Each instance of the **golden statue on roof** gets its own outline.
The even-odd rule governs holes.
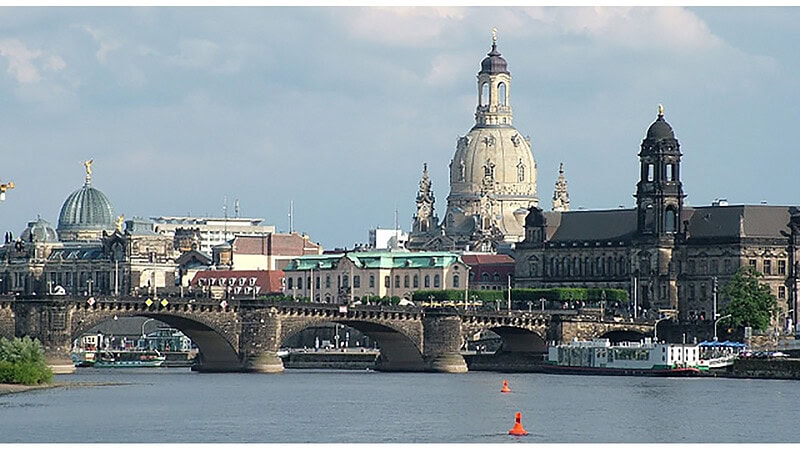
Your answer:
[[[493,29],[492,27],[492,39],[493,43],[496,43],[497,39],[497,30],[495,26]]]
[[[83,165],[85,166],[86,174],[85,183],[90,185],[91,181],[91,177],[92,171],[91,166],[93,162],[93,160],[89,159],[91,160],[84,161]]]
[[[121,233],[122,231],[122,227],[125,218],[124,215],[121,215],[117,218],[116,223],[116,230]]]
[[[664,114],[664,108],[662,104],[659,104],[658,107],[658,114],[659,116],[663,116]]]

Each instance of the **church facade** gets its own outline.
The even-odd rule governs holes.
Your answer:
[[[654,317],[666,310],[678,314],[681,319],[713,320],[727,301],[721,294],[721,287],[742,267],[751,267],[764,275],[763,280],[778,300],[779,310],[773,320],[777,327],[791,328],[797,321],[797,247],[800,224],[800,211],[790,206],[755,205],[729,205],[724,201],[703,207],[686,207],[680,169],[682,153],[673,129],[665,120],[663,108],[659,106],[658,116],[648,129],[639,151],[639,180],[636,187],[636,207],[627,209],[571,211],[556,207],[559,188],[557,183],[553,212],[531,207],[525,223],[525,238],[515,249],[515,287],[607,287],[627,290],[637,308],[635,313]]]
[[[449,165],[450,192],[447,198],[447,207],[441,223],[434,209],[435,199],[430,178],[425,164],[416,200],[417,208],[407,246],[410,250],[496,251],[500,245],[511,246],[524,238],[524,219],[530,207],[538,205],[537,190],[537,166],[531,150],[530,138],[522,135],[513,125],[511,102],[511,77],[506,61],[497,49],[496,35],[493,35],[492,49],[481,62],[481,68],[477,75],[477,102],[474,127],[457,141],[455,153]]]

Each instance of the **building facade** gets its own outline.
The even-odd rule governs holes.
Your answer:
[[[0,249],[0,294],[49,295],[117,295],[154,292],[161,288],[173,287],[175,283],[177,253],[173,248],[172,239],[155,233],[151,222],[141,219],[126,220],[121,216],[113,220],[111,203],[105,195],[91,184],[91,160],[85,163],[86,177],[83,187],[69,195],[62,206],[57,230],[41,217],[31,222],[18,238],[6,233],[4,244]]]
[[[511,102],[511,77],[506,61],[497,49],[496,35],[493,35],[492,49],[482,61],[477,77],[477,103],[474,126],[466,135],[459,138],[449,168],[450,188],[445,215],[441,223],[435,213],[432,185],[425,165],[416,201],[417,207],[408,244],[409,249],[481,251],[494,251],[500,246],[511,246],[524,238],[524,219],[529,207],[538,205],[537,190],[537,168],[531,149],[530,138],[522,135],[513,125]]]
[[[413,293],[418,290],[445,289],[465,289],[467,277],[468,268],[458,254],[449,252],[376,252],[354,252],[297,257],[284,269],[285,277],[285,295],[326,303],[347,304],[367,298],[401,297],[410,300]]]
[[[723,285],[742,267],[752,267],[764,274],[763,280],[779,300],[780,310],[773,320],[775,324],[797,323],[796,243],[800,221],[797,209],[787,206],[735,205],[719,202],[703,207],[685,207],[680,167],[682,154],[672,127],[665,121],[663,109],[660,105],[657,119],[648,129],[638,154],[640,164],[635,208],[591,211],[544,211],[534,206],[526,218],[526,237],[515,249],[516,287],[606,287],[628,290],[635,307],[633,313],[655,317],[659,311],[674,311],[683,319],[711,319],[727,302],[720,292]]]
[[[175,240],[175,248],[183,252],[195,249],[211,256],[213,247],[229,241],[238,235],[264,236],[275,233],[275,226],[269,225],[262,225],[263,219],[257,218],[241,218],[237,217],[231,218],[196,217],[182,216],[163,216],[150,218],[155,224],[155,231],[165,235]]]

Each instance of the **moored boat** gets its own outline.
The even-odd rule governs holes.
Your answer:
[[[607,339],[596,339],[588,341],[574,341],[564,344],[551,346],[548,351],[548,359],[542,367],[543,372],[551,373],[601,375],[663,376],[668,377],[693,376],[699,375],[701,371],[698,366],[699,352],[698,345],[658,343],[648,338],[640,342],[622,342],[613,344]]]
[[[141,367],[159,367],[163,365],[167,357],[156,351],[104,351],[99,354],[93,366],[99,368],[118,368]]]

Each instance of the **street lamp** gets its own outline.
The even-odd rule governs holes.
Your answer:
[[[533,301],[529,301],[531,300],[527,301],[527,302],[529,309],[529,313],[532,312],[532,307]]]
[[[657,329],[658,323],[664,320],[670,319],[670,317],[664,317],[655,321],[654,326],[654,334],[653,339],[657,344],[658,340],[657,333]]]
[[[545,311],[546,299],[543,297],[539,299],[539,300],[541,304],[541,309],[543,313]]]
[[[718,339],[717,326],[720,321],[724,319],[729,318],[733,315],[729,314],[727,314],[717,319],[714,323],[714,341],[717,341]]]

